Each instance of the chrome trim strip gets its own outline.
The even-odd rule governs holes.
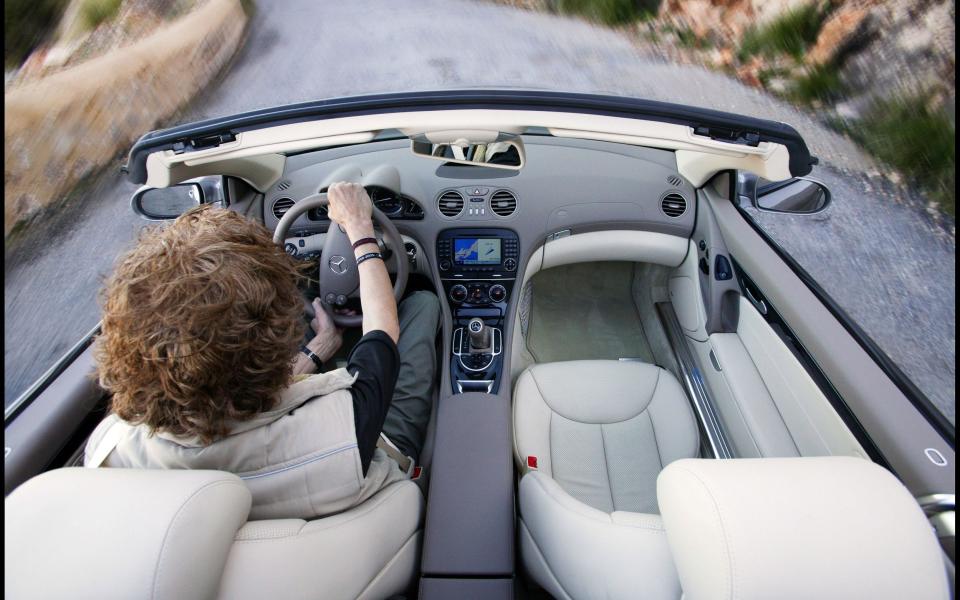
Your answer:
[[[487,392],[485,393],[490,393],[494,384],[494,380],[458,380],[456,381],[458,393],[464,393],[462,385],[464,383],[483,383],[487,384]]]
[[[917,501],[923,509],[925,513],[929,516],[942,512],[951,511],[955,511],[955,494],[931,494],[923,496],[917,498]]]
[[[93,339],[100,331],[102,320],[96,326],[85,335],[72,347],[65,353],[42,375],[25,391],[5,409],[4,416],[5,424],[23,408],[37,396],[81,354],[92,343]]]
[[[677,320],[670,302],[660,302],[655,304],[657,312],[678,362],[688,396],[698,416],[702,430],[706,437],[716,458],[721,459],[734,458],[719,420],[717,411],[709,395],[702,377]]]
[[[454,331],[453,348],[452,354],[457,357],[458,362],[463,369],[472,372],[481,372],[487,370],[492,364],[496,356],[500,355],[503,349],[502,334],[500,329],[495,327],[490,327],[493,329],[492,350],[490,360],[486,365],[480,368],[474,368],[468,367],[463,363],[462,356],[469,353],[464,353],[459,351],[462,346],[463,340],[463,326]],[[498,350],[497,339],[500,341]]]

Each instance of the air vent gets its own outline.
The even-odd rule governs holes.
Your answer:
[[[280,191],[282,191],[288,189],[292,184],[289,180],[285,180],[278,184],[276,189]]]
[[[682,185],[683,181],[681,178],[675,175],[672,175],[667,178],[667,182],[671,185],[676,187]]]
[[[272,206],[273,213],[277,219],[281,219],[288,210],[293,206],[294,202],[291,198],[280,198],[273,202],[273,208]]]
[[[500,217],[506,217],[511,215],[516,209],[517,203],[517,199],[511,192],[504,190],[498,190],[493,195],[490,202],[492,211]]]
[[[441,213],[447,217],[455,217],[462,212],[464,205],[464,198],[460,193],[451,190],[442,194],[438,200],[438,207]]]
[[[668,217],[679,217],[685,213],[686,209],[686,201],[684,197],[675,193],[671,193],[664,197],[661,202],[661,209]]]

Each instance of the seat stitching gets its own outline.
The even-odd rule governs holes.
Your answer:
[[[610,505],[612,509],[612,512],[616,511],[616,505],[614,500],[612,487],[614,486],[610,474],[609,465],[607,459],[607,454],[605,442],[605,438],[603,424],[600,424],[600,428],[602,448],[607,486],[610,499]]]
[[[188,504],[198,495],[203,492],[222,485],[227,485],[236,486],[247,489],[243,483],[232,480],[217,480],[219,481],[209,482],[193,492],[182,504],[168,524],[161,542],[157,558],[154,574],[154,578],[151,593],[151,598],[155,598],[157,588],[160,578],[166,545],[169,534],[173,527],[180,517]]]
[[[729,584],[729,598],[735,598],[735,559],[733,551],[730,545],[729,536],[726,529],[722,512],[719,503],[708,485],[694,472],[686,468],[680,467],[678,469],[687,473],[695,479],[702,487],[713,504],[715,511],[717,515],[723,539],[724,546],[727,551],[729,570],[727,577]]]
[[[581,421],[567,416],[556,410],[549,402],[546,395],[542,391],[534,374],[534,368],[536,365],[527,369],[531,376],[537,389],[540,394],[543,401],[551,411],[556,412],[565,418],[574,422],[588,424],[612,424],[625,422],[634,419],[646,410],[653,398],[652,394],[637,412],[620,420],[614,421],[608,421],[600,423],[589,421]],[[650,363],[640,363],[651,367],[657,369],[657,378],[659,382],[660,372],[663,368]],[[557,364],[555,363],[541,363],[544,364]]]
[[[529,528],[524,523],[523,527],[527,530],[527,535],[535,548],[538,552],[544,566],[565,595],[569,598],[573,598],[566,590],[560,580],[550,567],[550,566],[543,551],[540,547]]]
[[[400,491],[397,485],[404,482],[400,481],[389,485],[364,502],[347,510],[358,509],[352,517],[332,525],[325,523],[326,527],[317,527],[306,532],[302,531],[308,524],[325,522],[324,520],[344,514],[340,513],[328,515],[307,521],[296,534],[265,538],[260,538],[234,541],[235,544],[242,544],[266,542],[293,537],[304,537],[327,531],[329,529],[344,525],[367,515]],[[421,528],[418,524],[417,530]],[[390,490],[389,494],[385,493]]]

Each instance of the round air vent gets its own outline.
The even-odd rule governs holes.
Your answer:
[[[451,190],[442,194],[438,200],[438,207],[442,215],[449,217],[456,217],[462,212],[464,205],[464,197],[458,192]]]
[[[273,213],[277,219],[281,219],[286,212],[293,206],[294,202],[292,199],[284,197],[285,198],[280,198],[274,201],[272,208]]]
[[[672,175],[667,178],[667,182],[671,185],[676,187],[682,185],[683,181],[680,177],[675,175]]]
[[[682,216],[686,210],[686,201],[684,197],[679,194],[671,193],[665,196],[661,201],[661,209],[667,216],[676,218]]]
[[[490,203],[494,213],[501,217],[506,217],[511,215],[516,210],[517,200],[515,196],[510,192],[506,190],[498,190],[492,195]]]

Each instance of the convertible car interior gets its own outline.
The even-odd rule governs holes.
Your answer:
[[[109,403],[90,375],[95,331],[6,413],[5,597],[291,598],[949,598],[953,593],[954,440],[920,410],[908,391],[820,291],[753,224],[757,179],[790,182],[776,190],[775,210],[803,214],[826,209],[830,192],[807,176],[815,163],[799,135],[785,124],[656,103],[566,95],[541,99],[473,93],[428,102],[416,95],[291,106],[287,113],[264,111],[146,134],[133,148],[126,169],[131,180],[144,184],[132,200],[133,209],[149,220],[171,219],[196,202],[215,203],[263,223],[292,258],[312,265],[303,296],[336,308],[357,308],[358,288],[336,283],[343,270],[356,269],[331,233],[324,192],[336,181],[361,182],[377,207],[376,225],[398,297],[428,289],[442,299],[433,412],[417,473],[348,511],[316,520],[249,521],[250,495],[242,479],[228,472],[82,469],[83,444]],[[330,368],[342,366],[355,332]]]

